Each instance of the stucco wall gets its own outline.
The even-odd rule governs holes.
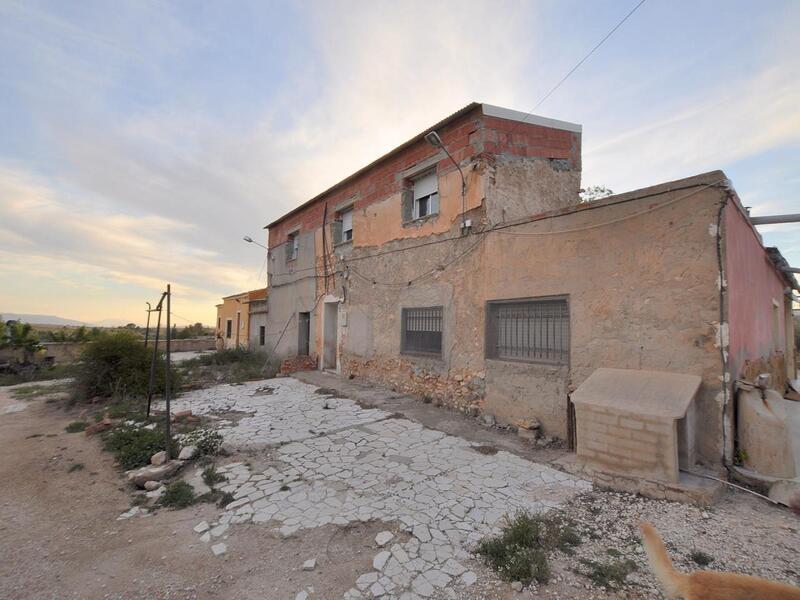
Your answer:
[[[248,346],[249,322],[248,294],[247,292],[230,297],[224,298],[222,304],[217,306],[217,329],[216,334],[218,349],[228,349],[237,347],[237,338],[239,347],[244,347]],[[230,339],[226,337],[226,323],[229,318],[232,323]],[[237,322],[238,324],[238,339],[237,336]]]
[[[280,358],[298,354],[298,312],[311,312],[316,303],[317,296],[316,281],[316,250],[315,232],[312,230],[299,232],[297,260],[286,262],[285,243],[270,250],[269,263],[269,311],[266,317],[266,351],[275,353]],[[316,345],[316,323],[318,316],[315,310],[311,316],[311,333],[310,348],[313,354]]]
[[[734,378],[740,377],[747,361],[760,363],[763,367],[754,369],[760,372],[772,370],[770,364],[783,363],[775,360],[777,354],[784,355],[792,350],[787,348],[787,319],[789,300],[783,295],[786,284],[778,274],[756,233],[733,199],[726,208],[724,213],[726,274],[728,299],[729,343],[731,370]],[[780,388],[783,381],[782,377],[772,382]]]
[[[715,462],[721,453],[721,360],[714,344],[718,309],[716,238],[710,233],[721,191],[716,188],[699,190],[720,174],[710,174],[674,186],[666,185],[638,192],[641,197],[622,195],[563,215],[493,233],[411,249],[412,242],[393,242],[382,247],[382,256],[352,263],[361,276],[349,276],[347,302],[342,308],[353,316],[342,333],[345,372],[384,382],[404,391],[413,391],[461,408],[478,407],[506,422],[537,416],[547,432],[563,437],[566,433],[566,404],[569,385],[578,385],[598,367],[650,369],[701,375],[704,383],[698,399],[703,434],[697,449],[706,462]],[[556,366],[484,359],[484,319],[487,300],[565,295],[569,298],[571,333],[570,365]],[[444,305],[445,327],[442,359],[400,355],[400,310],[403,306]],[[445,263],[448,267],[409,286],[403,284]],[[693,191],[692,198],[679,199]]]

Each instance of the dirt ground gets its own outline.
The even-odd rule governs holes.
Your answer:
[[[239,528],[235,550],[216,558],[191,530],[198,521],[214,518],[217,508],[205,504],[178,511],[161,510],[151,516],[116,521],[117,517],[130,507],[130,493],[109,454],[102,451],[98,440],[64,432],[65,426],[78,417],[41,397],[27,402],[11,397],[11,388],[0,388],[0,539],[0,598],[112,598],[239,599],[294,598],[298,590],[310,584],[319,598],[339,598],[370,565],[375,551],[373,538],[386,524],[365,524],[354,527],[324,527],[284,540],[273,538],[264,527]],[[314,572],[301,572],[302,562],[315,556],[318,565]]]
[[[367,572],[378,549],[373,538],[388,526],[383,522],[341,527],[331,525],[308,530],[287,539],[277,537],[268,526],[237,526],[226,554],[217,558],[191,529],[201,520],[213,521],[220,513],[214,505],[203,504],[177,511],[162,509],[148,516],[117,520],[130,506],[131,492],[109,454],[101,450],[99,440],[65,432],[65,426],[82,415],[62,409],[62,403],[47,397],[13,398],[13,388],[0,388],[0,594],[0,598],[167,598],[294,599],[299,590],[308,589],[311,598],[341,598],[360,574]],[[699,549],[714,559],[710,568],[748,573],[794,583],[800,582],[800,521],[789,512],[742,493],[730,493],[717,506],[704,508],[596,490],[575,500],[565,509],[585,539],[576,556],[553,556],[553,576],[549,584],[516,592],[474,559],[468,567],[478,573],[478,583],[453,597],[462,600],[515,600],[519,598],[584,598],[588,599],[661,598],[642,552],[634,526],[642,517],[654,522],[664,536],[680,570],[687,571],[698,567],[687,557]],[[431,427],[544,462],[558,458],[562,449],[530,447],[515,436],[480,426],[476,420],[369,388],[341,382],[350,397],[404,414]],[[629,588],[605,590],[577,572],[584,568],[581,559],[608,560],[611,552],[638,563]],[[303,561],[315,557],[318,566],[311,572],[301,571]],[[261,456],[236,455],[224,461],[258,461]]]

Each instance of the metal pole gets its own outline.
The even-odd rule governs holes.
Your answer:
[[[170,328],[171,296],[171,285],[167,284],[166,299],[167,303],[166,308],[167,315],[166,316],[166,345],[165,368],[165,396],[166,412],[165,434],[166,440],[165,445],[168,460],[172,458],[171,437],[171,404],[170,381],[170,352],[171,332]]]
[[[154,380],[156,369],[156,363],[160,331],[162,304],[166,294],[163,292],[155,310],[158,314],[154,346],[151,364],[148,392],[146,417],[149,418],[151,410],[151,406],[154,384]]]
[[[783,215],[774,215],[750,217],[750,220],[753,225],[800,222],[800,214],[785,214]]]
[[[149,333],[150,318],[151,312],[151,305],[148,301],[146,303],[148,307],[147,311],[147,317],[146,330],[145,341],[144,343],[145,349],[148,347]]]

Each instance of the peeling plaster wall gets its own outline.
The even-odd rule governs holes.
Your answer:
[[[719,175],[711,174],[680,182],[680,186],[665,185],[607,199],[574,212],[509,229],[518,235],[494,233],[410,249],[417,241],[394,241],[381,247],[382,256],[352,263],[361,276],[351,274],[347,281],[349,325],[342,330],[343,372],[409,392],[464,410],[481,410],[495,415],[502,423],[536,416],[547,433],[566,436],[566,398],[570,385],[578,385],[598,367],[649,369],[696,374],[704,378],[698,401],[698,416],[703,425],[697,445],[700,457],[707,463],[717,464],[721,451],[721,360],[715,345],[715,327],[719,312],[715,238],[709,235],[709,224],[714,222],[721,192],[715,188],[697,191]],[[484,359],[485,306],[488,300],[568,295],[571,327],[570,365],[556,366]],[[443,355],[439,360],[400,354],[400,311],[401,307],[440,305],[445,308]],[[402,285],[428,270],[451,261],[477,243],[468,254],[412,286]],[[697,192],[691,198],[679,199],[691,191]],[[371,253],[353,250],[353,257]]]
[[[311,312],[310,335],[310,352],[314,352],[316,345],[316,322],[319,316],[313,310],[317,297],[317,290],[315,265],[316,247],[314,231],[306,232],[300,231],[299,236],[299,246],[297,259],[287,263],[285,243],[271,249],[268,261],[269,267],[269,311],[266,317],[266,338],[265,349],[271,353],[274,347],[277,357],[295,356],[298,351],[298,312]]]

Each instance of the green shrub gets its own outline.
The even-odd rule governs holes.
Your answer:
[[[226,481],[227,479],[225,476],[217,472],[215,467],[212,465],[204,470],[202,474],[202,478],[205,484],[211,488],[212,488],[218,483]]]
[[[526,585],[533,579],[541,583],[546,583],[550,575],[548,556],[554,549],[572,553],[572,548],[581,542],[580,538],[572,527],[559,516],[540,516],[522,512],[510,520],[500,535],[482,540],[479,544],[476,552],[484,558],[485,562],[497,572],[501,578],[511,581],[519,581]]]
[[[199,455],[213,455],[218,453],[223,443],[223,436],[216,431],[211,429],[197,429],[180,435],[180,439],[182,447],[189,446],[196,446]]]
[[[148,465],[153,454],[166,449],[164,432],[159,428],[150,429],[137,425],[120,425],[110,430],[103,435],[105,448],[113,453],[117,461],[123,469],[128,470]]]
[[[160,503],[164,506],[170,507],[176,509],[184,508],[192,505],[195,501],[195,494],[191,485],[184,481],[177,481],[168,485],[164,493],[161,497]]]
[[[114,333],[102,334],[82,353],[75,380],[76,397],[81,400],[98,396],[108,398],[145,397],[148,391],[149,377],[153,348],[145,348],[141,341],[133,332],[121,331]],[[158,352],[154,382],[154,393],[163,394],[165,387],[165,362],[163,353]],[[177,391],[179,383],[177,372],[173,366],[171,370],[171,388]]]
[[[589,568],[588,572],[582,573],[590,578],[595,585],[609,589],[615,589],[623,586],[626,580],[627,576],[637,568],[635,562],[629,559],[619,560],[606,563],[585,559],[581,559],[581,563]]]
[[[242,348],[226,349],[204,354],[181,363],[180,367],[189,383],[197,383],[209,378],[214,382],[223,381],[230,383],[272,378],[277,374],[280,364],[277,359],[269,357],[266,353]]]
[[[73,421],[64,428],[67,433],[77,433],[82,432],[87,428],[87,423],[83,421]]]

